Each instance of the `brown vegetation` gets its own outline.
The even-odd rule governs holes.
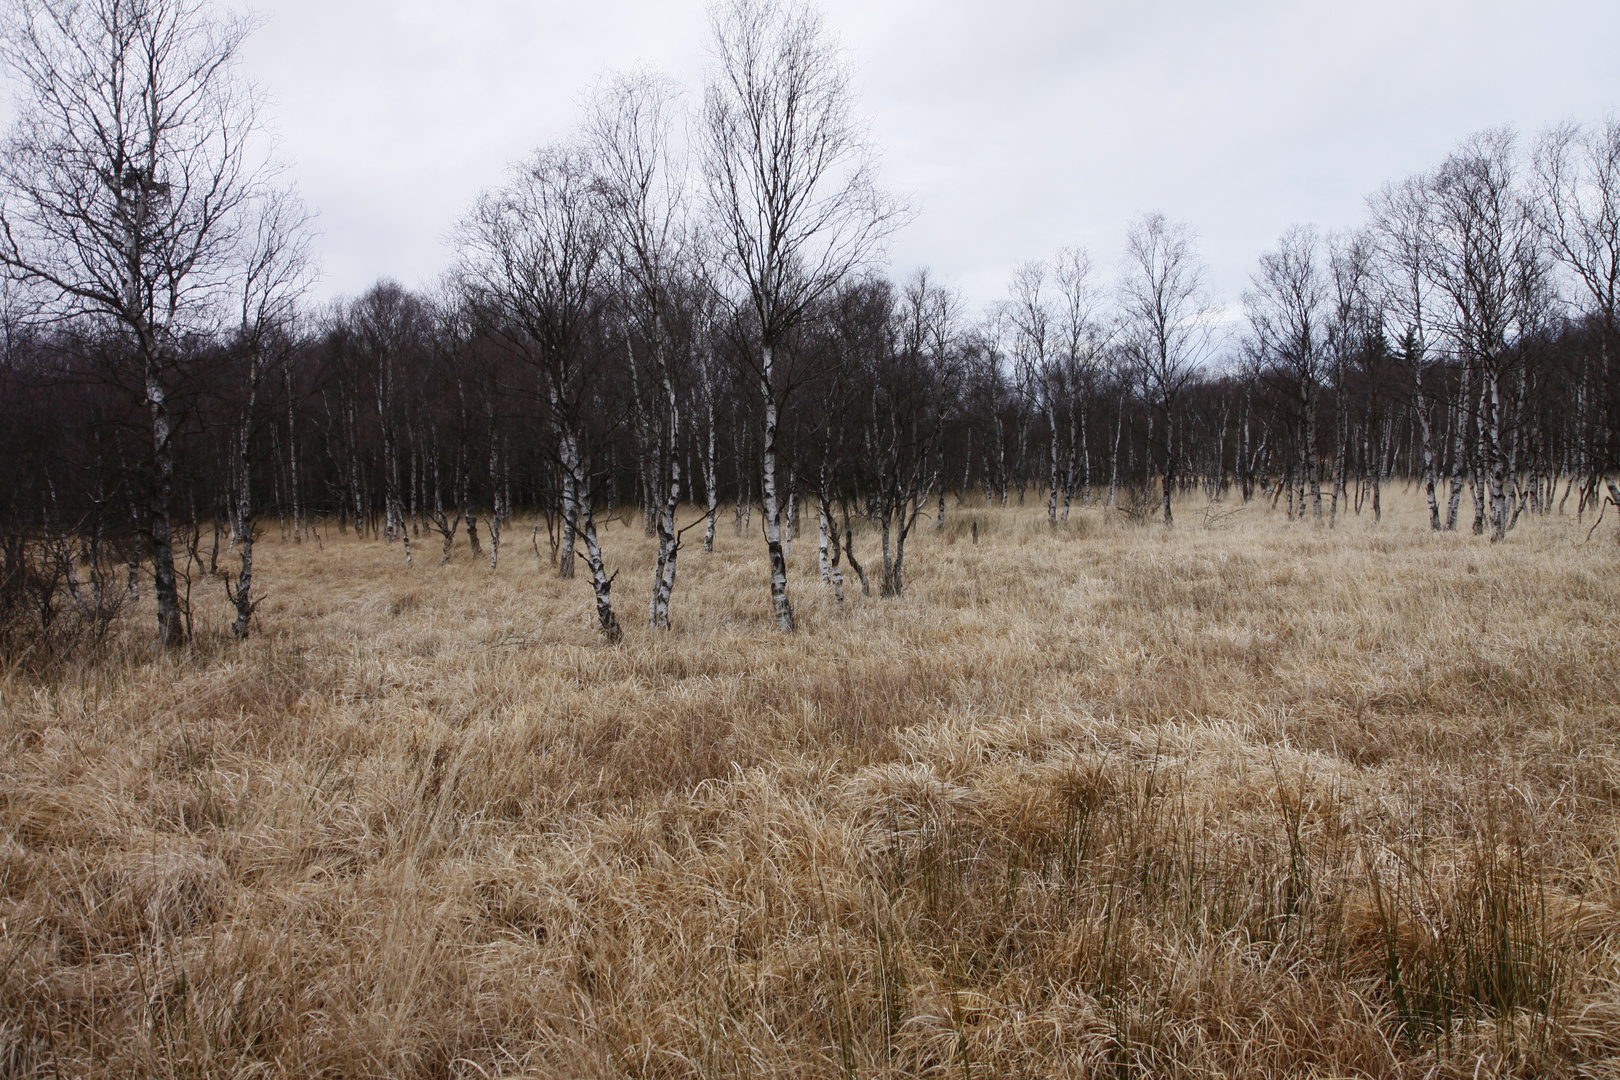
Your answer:
[[[813,536],[794,545],[797,635],[773,633],[758,539],[721,532],[716,553],[683,558],[668,634],[632,629],[619,647],[600,645],[587,586],[538,571],[532,558],[402,567],[397,547],[327,532],[320,545],[261,542],[260,636],[236,643],[220,583],[196,584],[197,642],[184,654],[158,648],[143,604],[101,659],[0,674],[0,1075],[29,1076],[1609,1076],[1620,1075],[1620,549],[1564,519],[1529,520],[1503,542],[1433,532],[1412,494],[1377,526],[1360,517],[1329,531],[1251,508],[1231,517],[1179,510],[1175,532],[1088,510],[1054,531],[1042,511],[954,510],[942,531],[918,528],[909,594],[893,601],[853,595],[842,615],[816,579]],[[637,529],[613,524],[603,536],[623,596],[645,596],[656,546]]]

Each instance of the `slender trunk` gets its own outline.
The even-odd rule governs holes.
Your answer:
[[[1481,440],[1484,460],[1485,482],[1489,498],[1490,539],[1496,543],[1504,538],[1508,529],[1509,493],[1507,489],[1508,465],[1506,450],[1503,444],[1502,405],[1499,377],[1494,363],[1487,361],[1483,375],[1481,429]]]
[[[1372,506],[1375,522],[1381,522],[1381,488],[1383,476],[1382,461],[1380,461],[1370,468],[1372,489],[1371,494]]]
[[[283,360],[283,376],[287,413],[287,435],[289,462],[289,493],[291,505],[293,539],[295,543],[302,542],[303,532],[299,477],[298,444],[295,427],[295,403],[291,361],[290,357]]]
[[[1121,393],[1117,409],[1116,420],[1116,431],[1111,453],[1111,467],[1108,503],[1109,507],[1117,506],[1117,494],[1119,482],[1119,453],[1122,437],[1123,428],[1124,394]]]
[[[627,365],[629,369],[634,412],[637,422],[633,430],[636,455],[637,475],[641,490],[641,500],[644,534],[651,538],[657,533],[655,485],[652,471],[655,466],[646,444],[647,413],[640,390],[639,374],[628,322],[626,322],[624,341]]]
[[[973,440],[973,428],[970,424],[967,428],[965,449],[963,458],[964,466],[962,479],[958,494],[958,503],[959,507],[965,501],[967,492],[971,489],[971,471]]]
[[[1473,535],[1484,535],[1487,515],[1486,480],[1487,456],[1485,444],[1486,435],[1483,414],[1484,391],[1482,378],[1479,398],[1470,397],[1470,434],[1469,445],[1472,451],[1469,471],[1470,493],[1475,512],[1472,528]]]
[[[1304,462],[1311,497],[1312,515],[1315,522],[1321,524],[1323,517],[1321,482],[1321,468],[1317,444],[1317,403],[1315,383],[1307,379],[1304,400],[1305,409]]]
[[[563,471],[562,484],[563,513],[562,536],[559,548],[558,575],[560,579],[571,579],[575,576],[576,544],[580,521],[579,506],[579,478],[580,460],[577,444],[571,435],[565,432],[560,439],[559,454]]]
[[[421,476],[419,439],[414,432],[408,430],[409,448],[409,478],[407,486],[409,530],[411,536],[420,536],[420,486]]]
[[[255,604],[252,599],[253,555],[255,524],[255,510],[252,499],[251,476],[251,440],[259,374],[256,358],[249,357],[249,375],[245,407],[238,436],[237,468],[239,472],[232,525],[240,545],[240,569],[232,596],[236,612],[231,631],[239,639],[246,639]]]
[[[770,591],[777,630],[789,634],[796,628],[787,589],[787,574],[782,538],[782,525],[777,489],[777,464],[776,443],[778,431],[778,413],[773,376],[773,344],[763,344],[760,388],[764,404],[764,425],[761,456],[762,474],[763,515],[770,568]]]
[[[658,535],[659,549],[653,593],[649,611],[649,624],[655,628],[668,629],[670,625],[669,611],[676,574],[680,540],[676,527],[676,518],[682,491],[682,474],[679,453],[679,412],[676,392],[663,351],[661,328],[655,318],[655,354],[661,375],[664,395],[666,429],[663,445],[664,466],[661,471],[660,482],[667,475],[667,483],[662,504],[658,509],[656,525]]]
[[[1082,403],[1075,408],[1078,418],[1077,445],[1080,451],[1081,471],[1081,501],[1088,506],[1092,498],[1092,485],[1091,466],[1088,442],[1085,407]]]
[[[502,459],[500,451],[500,439],[494,427],[493,405],[491,405],[488,419],[490,427],[490,455],[489,468],[491,488],[492,508],[489,522],[490,544],[490,570],[495,570],[498,565],[501,528],[507,512],[502,481]]]
[[[1436,490],[1438,480],[1434,442],[1429,413],[1429,404],[1422,382],[1422,375],[1419,371],[1414,377],[1416,382],[1416,398],[1415,403],[1420,436],[1421,452],[1426,499],[1430,514],[1430,526],[1432,531],[1441,531],[1441,520]]]
[[[704,553],[713,552],[718,502],[715,413],[711,387],[707,395],[707,437],[704,464],[704,478],[706,493],[706,518],[703,548]]]
[[[1337,511],[1347,491],[1349,434],[1345,401],[1345,383],[1344,366],[1342,356],[1337,363],[1335,394],[1335,417],[1336,455],[1334,481],[1329,519],[1330,527],[1336,525]]]
[[[1467,397],[1468,380],[1465,374],[1464,386],[1460,391],[1459,401],[1451,407],[1451,450],[1452,458],[1447,510],[1444,527],[1446,531],[1454,531],[1457,524],[1459,507],[1466,476],[1465,429],[1459,417],[1465,407],[1460,400]]]
[[[1049,479],[1048,517],[1050,526],[1055,527],[1058,523],[1059,471],[1059,446],[1056,410],[1048,408],[1049,441]]]
[[[1172,403],[1168,400],[1164,403],[1165,421],[1165,462],[1163,476],[1163,522],[1168,527],[1173,525],[1172,498],[1176,473]]]
[[[844,606],[844,597],[843,580],[840,565],[840,545],[837,525],[833,522],[830,503],[824,492],[819,495],[819,517],[824,551],[829,551],[827,580],[832,586],[836,603],[841,611]]]
[[[606,642],[616,645],[622,640],[623,634],[612,609],[610,596],[613,579],[606,574],[592,509],[591,501],[587,498],[582,509],[582,526],[580,533],[585,545],[585,554],[591,576],[600,628]]]
[[[392,404],[393,392],[392,365],[388,351],[384,349],[379,360],[377,401],[383,444],[384,522],[384,534],[386,542],[391,543],[400,538],[403,531],[403,504],[400,496],[397,454],[397,442]],[[407,540],[406,559],[409,564],[410,558]]]
[[[826,495],[821,495],[815,517],[815,540],[816,562],[820,563],[821,571],[821,579],[830,585],[833,581],[833,566],[826,550],[826,501]]]
[[[895,586],[894,567],[891,551],[891,523],[892,509],[885,500],[880,506],[879,513],[882,565],[882,576],[880,586],[880,596],[887,597],[896,595]]]
[[[870,596],[870,585],[868,576],[863,567],[854,555],[852,527],[849,511],[846,503],[843,511],[844,553],[851,567],[860,579],[863,596]]]
[[[127,595],[130,602],[136,602],[139,598],[140,549],[138,544],[129,546],[127,565]],[[133,500],[130,509],[132,522],[136,536],[144,536],[147,532],[142,528],[138,501]]]
[[[151,418],[153,445],[153,475],[145,523],[149,550],[152,558],[154,593],[157,601],[160,638],[166,646],[176,647],[185,643],[186,635],[181,613],[174,560],[170,506],[173,488],[172,426],[165,392],[154,361],[148,360],[146,372],[146,396]]]
[[[788,477],[788,490],[786,510],[783,523],[783,550],[784,558],[791,557],[791,549],[797,515],[797,507],[796,488],[791,468]]]
[[[999,486],[1000,501],[1003,509],[1008,506],[1009,498],[1009,486],[1007,474],[1005,445],[1006,439],[1004,426],[998,413],[995,420],[997,441],[997,482]]]
[[[904,592],[904,558],[906,541],[920,513],[922,504],[921,491],[914,483],[911,492],[902,496],[892,508],[894,516],[893,549],[892,564],[890,558],[890,534],[888,516],[884,517],[884,553],[885,571],[882,595],[899,598]]]

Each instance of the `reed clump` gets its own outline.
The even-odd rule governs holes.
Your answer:
[[[0,684],[0,1076],[60,1076],[1578,1077],[1620,1072],[1620,548],[1560,517],[1526,519],[1503,543],[1429,531],[1416,499],[1391,498],[1382,523],[1348,515],[1331,531],[1269,513],[1180,506],[1174,531],[1088,505],[1053,530],[1041,508],[957,507],[913,535],[903,598],[849,595],[842,610],[819,581],[812,535],[795,541],[791,563],[799,634],[772,631],[761,545],[722,526],[716,552],[683,557],[669,633],[635,628],[636,582],[650,582],[655,548],[636,527],[604,531],[627,640],[602,646],[585,581],[560,582],[531,552],[406,567],[398,547],[326,531],[319,546],[262,539],[256,554],[265,591],[254,638],[236,643],[219,581],[193,583],[194,647],[168,654],[146,644],[151,612],[131,603],[110,617],[106,646],[44,667],[12,665]]]

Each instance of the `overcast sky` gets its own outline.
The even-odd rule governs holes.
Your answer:
[[[888,183],[920,211],[891,247],[894,273],[925,265],[961,287],[975,306],[1003,295],[1010,267],[1068,244],[1085,245],[1104,268],[1116,263],[1129,217],[1157,209],[1197,229],[1216,299],[1235,305],[1256,257],[1293,221],[1343,228],[1361,220],[1365,196],[1386,180],[1431,166],[1471,130],[1510,122],[1525,135],[1566,118],[1592,122],[1620,106],[1620,4],[1613,0],[1230,0],[1219,2],[827,0],[827,24],[849,49]],[[245,69],[270,94],[273,125],[304,197],[319,214],[322,294],[357,293],[385,275],[416,287],[431,284],[448,261],[444,235],[481,189],[500,183],[505,164],[574,126],[579,92],[603,71],[642,63],[666,71],[700,94],[707,28],[703,0],[571,3],[537,0],[256,0],[266,24],[249,40]]]

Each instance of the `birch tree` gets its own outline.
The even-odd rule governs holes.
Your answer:
[[[384,280],[348,305],[345,315],[357,361],[369,370],[380,439],[379,469],[383,498],[384,538],[387,543],[402,543],[406,564],[412,560],[409,532],[405,520],[405,489],[401,466],[405,396],[400,385],[410,369],[424,366],[431,347],[432,319],[425,303],[396,282]]]
[[[1299,411],[1298,516],[1304,516],[1304,498],[1308,489],[1314,519],[1320,524],[1323,516],[1317,426],[1318,394],[1326,355],[1328,283],[1319,261],[1319,238],[1310,226],[1295,226],[1286,231],[1276,247],[1261,256],[1259,269],[1252,278],[1253,288],[1244,294],[1245,311],[1264,357],[1284,369]]]
[[[540,149],[513,169],[506,187],[483,195],[458,229],[461,246],[459,278],[484,327],[536,374],[562,483],[563,529],[559,568],[562,577],[571,577],[577,539],[584,542],[601,632],[608,642],[617,643],[623,636],[611,603],[612,577],[607,574],[595,521],[597,469],[591,432],[603,369],[589,356],[590,335],[601,305],[600,279],[606,235],[594,161],[584,146],[566,143]]]
[[[773,614],[778,631],[792,632],[794,620],[787,584],[778,455],[780,416],[789,387],[783,377],[781,348],[814,305],[872,257],[903,215],[876,184],[876,161],[863,126],[855,116],[849,64],[813,8],[796,0],[722,0],[710,9],[712,65],[706,81],[700,145],[706,203],[721,253],[719,265],[752,323],[756,349],[744,354],[760,399],[761,484]]]
[[[1588,402],[1606,402],[1612,397],[1615,366],[1620,359],[1620,119],[1611,116],[1599,127],[1588,129],[1567,123],[1544,134],[1535,149],[1533,213],[1554,257],[1576,281],[1584,302],[1580,305],[1595,326],[1596,356],[1587,360],[1580,374],[1578,397]],[[1594,408],[1598,422],[1581,415],[1581,466],[1595,484],[1600,472],[1616,505],[1620,509],[1620,490],[1610,473],[1617,463],[1613,420]]]
[[[1091,463],[1087,429],[1088,404],[1092,396],[1099,362],[1110,336],[1100,317],[1100,296],[1094,280],[1091,257],[1084,248],[1070,247],[1060,250],[1054,261],[1054,281],[1059,295],[1055,329],[1061,390],[1069,418],[1069,458],[1066,474],[1063,516],[1066,521],[1077,467],[1083,498],[1089,499],[1091,492]]]
[[[1370,363],[1372,354],[1381,350],[1377,327],[1381,321],[1374,310],[1372,279],[1372,242],[1366,230],[1331,235],[1328,240],[1327,267],[1330,289],[1326,349],[1334,383],[1334,481],[1329,523],[1335,525],[1341,504],[1346,500],[1350,457],[1349,381],[1354,365]]]
[[[1439,448],[1433,422],[1433,410],[1438,398],[1436,359],[1431,343],[1434,331],[1433,285],[1429,262],[1432,256],[1432,213],[1425,176],[1412,176],[1401,182],[1387,184],[1369,201],[1372,213],[1371,230],[1379,261],[1379,305],[1383,311],[1387,337],[1395,344],[1394,357],[1409,385],[1409,401],[1419,435],[1422,479],[1433,532],[1442,529],[1437,489]]]
[[[953,419],[953,407],[959,388],[961,364],[955,345],[960,302],[954,293],[935,284],[926,270],[920,270],[907,281],[889,315],[896,328],[883,336],[885,346],[868,377],[872,428],[867,440],[874,473],[873,504],[879,527],[883,568],[881,595],[896,598],[904,593],[905,544],[919,516],[938,465],[945,425]]]
[[[261,425],[268,419],[259,409],[267,380],[278,371],[286,372],[296,339],[293,324],[296,302],[309,282],[308,218],[298,200],[286,195],[264,202],[253,230],[240,277],[240,317],[231,346],[244,368],[243,396],[236,432],[236,481],[230,508],[232,529],[237,541],[240,565],[233,584],[227,579],[229,597],[236,611],[231,630],[238,639],[246,639],[257,601],[253,592],[253,555],[259,504],[253,483],[256,461],[254,448]]]
[[[236,57],[252,25],[244,18],[217,16],[199,0],[15,0],[5,10],[0,55],[13,80],[18,116],[0,165],[0,265],[44,295],[59,317],[87,319],[125,342],[150,435],[142,528],[152,561],[160,636],[169,645],[182,644],[187,635],[176,578],[171,501],[175,495],[175,417],[170,403],[186,376],[185,342],[213,336],[229,323],[244,261],[241,248],[252,241],[252,207],[270,192],[274,174],[262,149],[255,94],[236,76]]]
[[[1016,384],[1025,389],[1025,395],[1047,420],[1049,435],[1047,512],[1050,526],[1056,527],[1059,491],[1058,378],[1051,365],[1055,318],[1048,294],[1048,267],[1043,261],[1033,260],[1019,264],[1013,272],[1006,309],[1013,332],[1013,351]]]
[[[676,515],[684,489],[680,456],[682,425],[676,359],[670,338],[671,295],[685,229],[684,160],[673,155],[671,141],[679,92],[667,78],[643,72],[612,76],[599,87],[591,103],[586,129],[593,151],[605,221],[623,271],[627,316],[635,325],[650,357],[654,388],[651,431],[657,450],[650,478],[658,548],[648,614],[649,626],[667,630],[680,546]]]
[[[1184,390],[1194,378],[1210,344],[1209,307],[1204,288],[1204,269],[1194,247],[1194,234],[1187,224],[1170,222],[1162,213],[1149,213],[1134,221],[1127,232],[1126,256],[1119,286],[1119,301],[1123,323],[1122,343],[1132,360],[1149,405],[1159,421],[1157,445],[1163,455],[1161,468],[1163,521],[1173,525],[1172,500],[1176,478],[1176,409]]]
[[[1436,219],[1435,252],[1431,265],[1437,289],[1448,299],[1448,316],[1442,325],[1477,380],[1477,452],[1482,476],[1491,540],[1500,541],[1508,530],[1511,474],[1509,440],[1513,389],[1508,371],[1518,358],[1513,345],[1535,320],[1545,298],[1540,240],[1521,194],[1514,135],[1506,127],[1477,133],[1447,158],[1432,180]]]

